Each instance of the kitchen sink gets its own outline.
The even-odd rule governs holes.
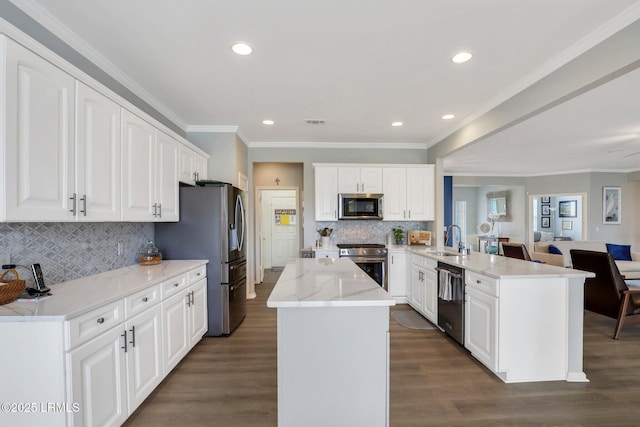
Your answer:
[[[434,252],[431,254],[438,256],[459,256],[463,255],[459,253],[449,252],[437,251],[439,252]]]

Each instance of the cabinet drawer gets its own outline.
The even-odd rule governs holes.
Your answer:
[[[489,295],[497,297],[499,296],[498,283],[497,279],[490,278],[486,276],[471,272],[467,270],[465,274],[465,285],[481,291]]]
[[[188,284],[188,276],[186,272],[185,274],[179,275],[165,281],[161,284],[162,290],[162,298],[163,300],[169,297],[179,291],[186,288]]]
[[[204,266],[198,267],[198,268],[188,272],[188,284],[192,284],[200,280],[205,277],[206,277],[206,265],[202,265]]]
[[[161,284],[159,284],[148,288],[144,289],[125,298],[125,313],[127,319],[143,311],[161,301]]]
[[[123,322],[125,317],[124,302],[122,299],[113,303],[103,306],[83,315],[65,322],[67,331],[66,351],[80,344],[85,342],[98,335]]]
[[[431,259],[423,256],[412,254],[411,259],[413,264],[418,266],[430,270],[434,269],[437,265],[437,261]]]

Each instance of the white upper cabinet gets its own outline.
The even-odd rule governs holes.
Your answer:
[[[406,177],[406,168],[402,167],[385,167],[383,170],[383,183],[384,205],[384,220],[407,220],[406,198],[407,194]]]
[[[185,146],[180,146],[180,158],[179,162],[180,166],[179,171],[179,181],[190,185],[194,185],[196,180],[195,165],[195,161],[196,153],[192,150]]]
[[[147,221],[178,221],[178,183],[180,179],[192,184],[198,179],[207,179],[207,156],[186,141],[180,141],[144,119],[145,113],[137,115],[120,106],[127,104],[119,96],[84,76],[85,82],[64,71],[66,65],[62,59],[48,61],[0,33],[0,99],[4,100],[0,118],[0,151],[4,154],[0,159],[0,222]]]
[[[208,180],[208,159],[200,154],[196,153],[195,156],[195,165],[196,181],[201,180]]]
[[[78,221],[119,221],[121,216],[121,151],[120,106],[95,90],[78,81],[76,88],[76,114],[75,189],[70,210]]]
[[[178,172],[179,144],[176,140],[157,130],[145,121],[128,111],[122,109],[123,161],[123,183],[122,187],[123,217],[124,221],[178,221]]]
[[[336,167],[315,167],[315,221],[337,221],[338,178],[338,171]]]
[[[122,199],[123,221],[154,221],[157,203],[155,199],[155,159],[154,155],[155,129],[145,121],[127,110],[122,109],[122,125],[123,149],[122,153],[123,171]]]
[[[431,164],[412,167],[385,167],[383,172],[384,190],[384,220],[406,221],[426,221],[435,219],[434,186],[434,168]]]
[[[179,194],[178,175],[179,171],[178,164],[180,143],[161,131],[156,130],[155,163],[155,215],[154,219],[157,221],[167,222],[179,220]]]
[[[428,166],[424,167],[407,167],[407,202],[408,220],[418,221],[435,220],[435,208],[434,193],[435,189],[434,180],[434,166]]]
[[[381,193],[383,188],[382,180],[383,180],[382,168],[374,167],[338,167],[338,193]]]
[[[207,179],[207,159],[193,150],[186,146],[182,145],[180,147],[179,181],[194,186],[196,181]]]
[[[4,50],[4,65],[2,87],[4,102],[4,119],[2,141],[4,155],[2,159],[4,172],[0,178],[3,182],[4,193],[0,199],[1,208],[0,219],[4,221],[74,221],[73,215],[67,210],[73,193],[74,173],[73,121],[74,117],[74,78],[40,57],[5,37],[0,37],[0,49]]]

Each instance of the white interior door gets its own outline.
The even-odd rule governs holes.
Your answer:
[[[289,259],[297,257],[299,249],[298,228],[299,212],[297,212],[297,205],[296,190],[262,190],[261,217],[262,215],[262,263],[264,268],[283,267]]]

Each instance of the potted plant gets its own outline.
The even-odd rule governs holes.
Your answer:
[[[401,226],[396,228],[392,228],[392,231],[394,238],[396,244],[399,245],[403,244],[404,240],[404,231]]]

